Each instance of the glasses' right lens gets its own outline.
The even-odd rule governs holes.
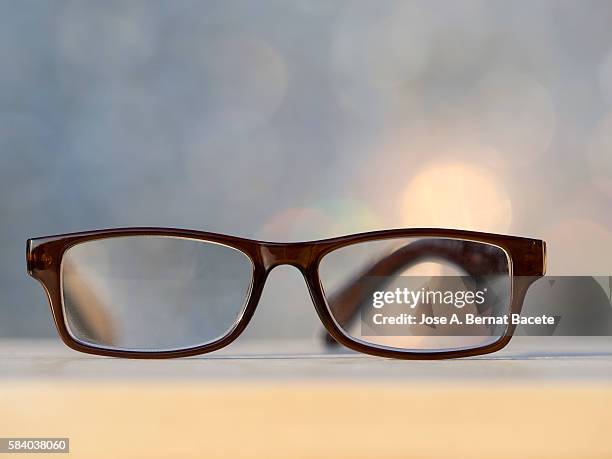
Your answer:
[[[362,242],[338,249],[324,256],[319,267],[319,273],[329,311],[342,332],[352,339],[375,347],[416,352],[437,352],[478,348],[493,344],[505,334],[510,316],[511,292],[510,261],[505,251],[494,245],[473,241],[445,238],[402,238]]]
[[[215,243],[190,239],[159,236],[129,236],[96,240],[78,244],[68,249],[62,258],[61,283],[66,325],[70,333],[76,340],[91,346],[116,350],[148,351],[152,352],[191,348],[216,341],[230,333],[243,313],[251,286],[253,269],[252,261],[243,253],[233,248]]]

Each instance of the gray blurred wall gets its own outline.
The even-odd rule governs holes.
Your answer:
[[[549,268],[553,274],[612,274],[611,248],[612,146],[612,2],[606,1],[246,1],[72,1],[0,0],[0,337],[48,336],[54,333],[46,300],[39,285],[25,275],[24,244],[27,237],[107,227],[146,225],[195,228],[263,239],[299,240],[381,228],[409,226],[449,226],[540,237],[549,241]],[[295,271],[285,267],[272,276],[253,335],[313,335],[316,321],[303,284]]]

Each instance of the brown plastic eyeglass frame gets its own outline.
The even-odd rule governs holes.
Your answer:
[[[546,247],[544,241],[519,237],[449,229],[400,229],[377,231],[309,242],[286,243],[264,242],[225,235],[191,230],[155,228],[123,228],[76,233],[31,239],[27,241],[26,257],[28,274],[41,282],[48,296],[54,321],[61,338],[66,345],[75,350],[96,355],[131,358],[169,358],[184,357],[208,353],[226,347],[243,332],[254,314],[266,280],[271,270],[280,265],[290,265],[296,267],[304,276],[317,313],[329,335],[337,342],[356,351],[377,356],[402,359],[441,359],[476,356],[498,351],[508,344],[514,332],[515,326],[509,325],[505,334],[492,344],[463,350],[417,351],[384,348],[366,344],[345,334],[330,314],[319,276],[319,265],[323,257],[334,250],[357,243],[407,237],[446,238],[496,245],[508,254],[512,283],[510,309],[512,313],[520,314],[525,295],[530,285],[545,274]],[[253,263],[253,276],[251,288],[244,313],[235,326],[223,337],[213,342],[185,349],[162,351],[144,351],[114,350],[91,346],[76,340],[67,329],[62,302],[61,267],[64,253],[71,247],[84,242],[126,236],[162,236],[191,239],[222,244],[236,249],[247,255]]]

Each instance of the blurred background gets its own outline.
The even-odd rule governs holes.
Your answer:
[[[612,26],[612,4],[608,1],[341,1],[337,0],[195,1],[0,1],[0,337],[43,337],[56,335],[43,289],[25,273],[24,245],[28,237],[110,227],[133,226],[183,227],[279,241],[305,240],[385,228],[421,226],[452,227],[543,238],[548,242],[550,275],[612,275]],[[286,266],[273,271],[247,337],[316,336],[317,319],[299,272]]]

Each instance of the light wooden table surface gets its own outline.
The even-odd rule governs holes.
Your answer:
[[[612,341],[520,337],[501,353],[470,359],[446,361],[394,361],[348,353],[326,354],[311,343],[276,342],[264,343],[248,342],[205,357],[158,361],[121,360],[82,355],[65,348],[56,341],[0,341],[0,437],[58,436],[71,438],[71,457],[98,458],[248,458],[327,457],[339,458],[402,457],[430,458],[445,457],[502,458],[612,458]]]

